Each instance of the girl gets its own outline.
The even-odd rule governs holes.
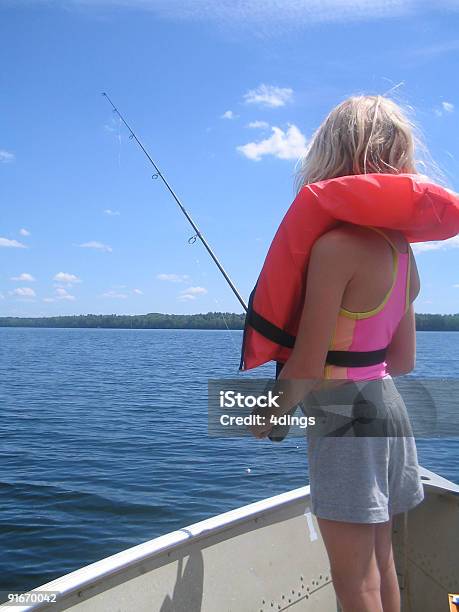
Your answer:
[[[334,586],[344,612],[400,612],[400,595],[394,562],[391,536],[393,515],[414,508],[424,497],[415,443],[405,405],[391,377],[410,372],[415,366],[415,319],[413,303],[420,290],[420,280],[411,247],[402,232],[344,223],[320,237],[314,244],[310,255],[304,306],[294,348],[279,375],[278,381],[284,388],[287,407],[277,412],[276,416],[283,414],[305,396],[330,405],[345,380],[365,381],[365,394],[389,420],[403,422],[404,434],[396,436],[348,437],[307,437],[312,512],[316,515],[329,558]],[[341,176],[371,173],[418,174],[414,159],[415,139],[413,126],[396,103],[384,96],[356,96],[346,100],[333,109],[312,137],[298,174],[298,191],[305,184]],[[366,367],[346,368],[325,364],[328,349],[368,351],[372,339],[377,339],[376,346],[389,346],[384,363]],[[266,424],[249,428],[256,437],[266,437],[272,428],[268,414]],[[339,383],[333,389],[321,387],[317,382],[326,379]],[[299,390],[290,384],[295,380],[304,382]]]

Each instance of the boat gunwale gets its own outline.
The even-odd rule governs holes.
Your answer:
[[[296,489],[278,494],[207,518],[179,529],[138,544],[77,569],[54,580],[34,588],[27,593],[33,593],[37,591],[58,591],[57,599],[53,606],[80,591],[94,587],[102,581],[115,576],[143,562],[149,561],[164,553],[179,550],[181,546],[196,542],[230,529],[249,520],[254,520],[274,510],[284,508],[302,501],[307,502],[310,492],[310,485],[305,485]],[[23,612],[42,609],[51,604],[47,602],[23,606],[10,606],[6,603],[0,605],[0,611],[14,610],[14,612]]]
[[[95,588],[104,580],[111,578],[144,562],[151,561],[165,553],[174,552],[191,542],[197,542],[223,532],[247,521],[254,520],[272,512],[302,502],[307,504],[310,493],[310,484],[230,510],[146,541],[84,566],[27,592],[30,593],[38,591],[57,591],[57,604],[87,589]],[[420,466],[421,479],[426,492],[459,496],[459,486],[435,473]],[[46,608],[50,603],[45,602],[24,606],[11,606],[7,603],[0,605],[0,611],[24,612]],[[80,598],[81,603],[87,598]],[[125,582],[132,578],[127,577]]]

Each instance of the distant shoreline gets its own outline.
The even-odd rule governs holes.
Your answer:
[[[205,329],[217,330],[221,329],[242,330],[244,326],[245,314],[241,314],[225,312],[209,312],[204,314],[183,315],[156,313],[150,313],[143,315],[78,315],[47,317],[0,317],[0,327],[68,328],[139,329]],[[416,314],[416,331],[459,331],[459,313],[447,315],[435,314]]]

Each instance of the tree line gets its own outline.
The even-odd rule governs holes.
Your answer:
[[[245,313],[240,314],[225,312],[209,312],[205,314],[182,315],[176,314],[150,313],[143,315],[97,315],[93,314],[81,315],[46,317],[0,317],[0,327],[32,327],[55,328],[105,328],[162,329],[244,329]],[[459,331],[459,313],[455,314],[416,314],[416,331]]]
[[[0,327],[38,327],[61,328],[105,328],[164,329],[243,329],[245,314],[238,314],[226,312],[210,312],[205,314],[181,315],[174,314],[152,313],[141,315],[97,315],[93,314],[66,316],[42,317],[38,318],[30,317],[0,317]]]

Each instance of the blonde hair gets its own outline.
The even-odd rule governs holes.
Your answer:
[[[304,155],[299,161],[300,167],[295,176],[296,193],[306,184],[341,176],[372,173],[402,173],[419,174],[416,164],[427,166],[423,161],[415,162],[415,151],[421,149],[428,155],[427,150],[417,133],[419,129],[397,103],[387,97],[379,95],[362,95],[350,97],[336,106],[329,114],[313,135]]]

